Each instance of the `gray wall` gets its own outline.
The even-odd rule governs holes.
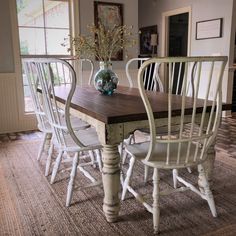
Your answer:
[[[215,54],[228,56],[229,60],[225,70],[223,82],[223,101],[225,102],[232,103],[233,72],[229,68],[233,63],[234,44],[235,24],[234,22],[236,17],[235,9],[236,1],[234,0],[139,0],[139,27],[143,27],[151,25],[157,24],[158,28],[159,38],[162,39],[162,13],[185,7],[191,7],[192,16],[190,48],[189,55],[192,56],[198,56],[211,55]],[[201,40],[195,40],[196,22],[216,18],[223,18],[223,34],[221,38]],[[161,55],[162,49],[162,43],[159,39],[158,51],[158,55]]]
[[[14,58],[13,54],[12,35],[12,31],[10,14],[10,10],[8,0],[1,0],[0,3],[0,73],[3,73],[14,72]]]
[[[236,32],[236,1],[234,1],[233,5],[233,9],[232,13],[233,11],[232,20],[231,33],[230,46],[230,50],[229,65],[233,65],[231,64],[236,63],[236,46],[235,42]]]
[[[135,35],[134,35],[137,40],[138,38],[138,1],[136,0],[103,0],[103,2],[107,2],[122,3],[123,5],[123,20],[124,24],[130,26],[132,25],[134,27],[132,31]],[[80,0],[80,28],[81,34],[88,34],[87,25],[93,23],[94,23],[94,0]],[[113,69],[124,69],[127,60],[124,56],[124,60],[122,61],[113,62]],[[135,57],[138,55],[138,43],[135,47],[131,48],[128,49],[128,55],[130,58]]]
[[[169,0],[139,0],[139,27],[157,24],[158,28],[159,37],[161,40],[162,26],[162,12],[170,11],[179,8],[191,6],[192,10],[192,21],[191,40],[190,55],[211,55],[217,53],[224,55],[229,55],[230,47],[231,28],[232,16],[233,4],[233,0]],[[223,17],[223,36],[222,38],[202,40],[195,40],[196,21],[199,21]],[[160,53],[161,45],[161,41],[160,39],[159,51]]]

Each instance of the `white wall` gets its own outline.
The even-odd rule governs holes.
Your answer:
[[[224,0],[226,1],[218,0],[139,0],[139,27],[143,27],[151,25],[157,24],[159,37],[161,40],[162,36],[162,13],[180,8],[187,7],[191,7],[192,16],[190,48],[189,55],[194,56],[200,56],[216,54],[224,55],[229,56],[229,62],[226,68],[224,76],[223,89],[223,100],[228,102],[232,102],[232,75],[229,74],[229,68],[232,64],[232,57],[231,53],[232,41],[231,37],[232,35],[232,30],[233,4],[236,4],[233,0]],[[223,34],[221,38],[201,40],[195,40],[196,22],[204,20],[214,19],[217,18],[223,18]],[[158,54],[161,55],[162,49],[162,43],[159,39]]]
[[[11,23],[9,6],[8,1],[4,0],[0,2],[0,51],[0,73],[14,72],[14,60],[13,51],[12,40]]]
[[[15,0],[1,0],[0,3],[0,133],[2,133],[32,129],[36,128],[36,123],[33,114],[25,115],[24,112],[23,91],[21,79],[21,73],[19,52],[18,41],[18,37],[16,29],[16,19]]]
[[[112,0],[114,1],[108,0],[103,0],[103,2],[110,2],[119,3],[123,4],[123,22],[124,24],[129,26],[133,26],[133,30],[132,31],[134,35],[135,38],[138,39],[138,1],[136,0]],[[94,0],[80,0],[80,26],[81,34],[88,34],[87,24],[88,25],[94,23]],[[127,58],[123,57],[124,61],[114,61],[113,64],[113,69],[116,70],[123,70],[125,67],[125,63],[126,65]],[[128,48],[128,54],[129,58],[136,57],[137,57],[138,53],[138,43],[136,46],[132,48]],[[96,63],[97,68],[98,67],[98,63]]]
[[[142,27],[150,25],[157,24],[158,28],[159,38],[163,37],[162,36],[162,13],[176,9],[190,6],[192,10],[192,18],[191,47],[190,51],[191,55],[210,55],[214,53],[219,53],[222,55],[229,55],[229,48],[231,33],[231,28],[233,0],[228,0],[224,1],[220,0],[159,0],[139,0],[139,27]],[[223,36],[222,38],[203,40],[195,40],[196,21],[206,20],[223,17]],[[161,40],[160,42],[159,49],[161,48]],[[145,11],[141,10],[145,8]]]

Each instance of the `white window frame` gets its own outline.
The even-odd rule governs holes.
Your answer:
[[[17,92],[18,112],[19,116],[18,118],[19,122],[23,123],[23,124],[27,123],[31,124],[33,120],[36,120],[33,112],[25,112],[25,107],[24,94],[23,83],[21,59],[24,57],[33,57],[33,55],[29,55],[21,56],[20,53],[20,42],[19,37],[18,24],[17,9],[16,0],[9,0],[9,3],[10,9],[16,9],[11,11],[12,27],[12,34],[14,51],[15,67],[16,85],[18,89],[17,88],[16,94]],[[79,28],[79,4],[78,0],[68,0],[69,2],[69,14],[70,20],[69,18],[70,31],[72,36],[77,35],[80,29]],[[54,55],[49,55],[44,57],[51,57]],[[55,55],[55,57],[59,57],[63,55]],[[35,57],[40,57],[40,55],[36,55]],[[70,57],[70,54],[66,56]]]
[[[57,27],[46,27],[45,24],[45,14],[44,1],[42,0],[43,8],[43,18],[44,24],[42,27],[34,26],[28,26],[30,27],[24,26],[19,26],[17,12],[16,15],[17,23],[17,27],[18,39],[19,37],[19,29],[22,28],[39,28],[44,30],[44,34],[45,50],[46,54],[36,54],[38,55],[33,54],[25,55],[20,53],[20,61],[22,58],[43,57],[41,56],[46,57],[51,58],[49,57],[62,58],[69,58],[71,57],[73,52],[70,53],[72,54],[55,54],[57,55],[51,54],[47,54],[47,50],[48,50],[47,46],[46,33],[46,29],[48,28],[53,29],[57,29]],[[69,6],[69,10],[68,8],[69,14],[69,33],[70,35],[74,35],[75,30],[78,26],[78,23],[76,28],[74,24],[74,23],[78,21],[79,18],[78,13],[78,1],[74,0],[58,0],[61,1],[67,1]],[[26,98],[24,91],[25,91],[25,87],[22,75],[21,81],[22,95],[20,100],[23,101],[23,105],[19,105],[24,108],[23,109],[24,114],[31,114],[34,112],[32,111],[26,111],[25,96]],[[15,0],[15,4],[17,8],[16,0]],[[19,41],[19,49],[20,47],[20,39]],[[62,28],[61,28],[59,29],[64,29]]]

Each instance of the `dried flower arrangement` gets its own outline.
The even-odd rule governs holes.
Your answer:
[[[113,55],[119,52],[119,50],[124,49],[127,53],[127,47],[131,47],[135,45],[136,41],[132,39],[132,35],[131,31],[132,27],[129,27],[125,25],[121,26],[114,25],[114,27],[110,29],[106,29],[101,23],[98,23],[98,26],[94,25],[89,25],[88,28],[91,34],[94,35],[84,36],[80,35],[76,37],[71,38],[71,48],[68,49],[68,51],[74,50],[75,56],[78,58],[90,58],[94,56],[100,61],[111,61]]]

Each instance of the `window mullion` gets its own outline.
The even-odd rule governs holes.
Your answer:
[[[48,55],[47,43],[46,36],[46,25],[45,10],[45,0],[42,0],[43,12],[43,20],[44,30],[44,34],[45,48],[45,54]]]

